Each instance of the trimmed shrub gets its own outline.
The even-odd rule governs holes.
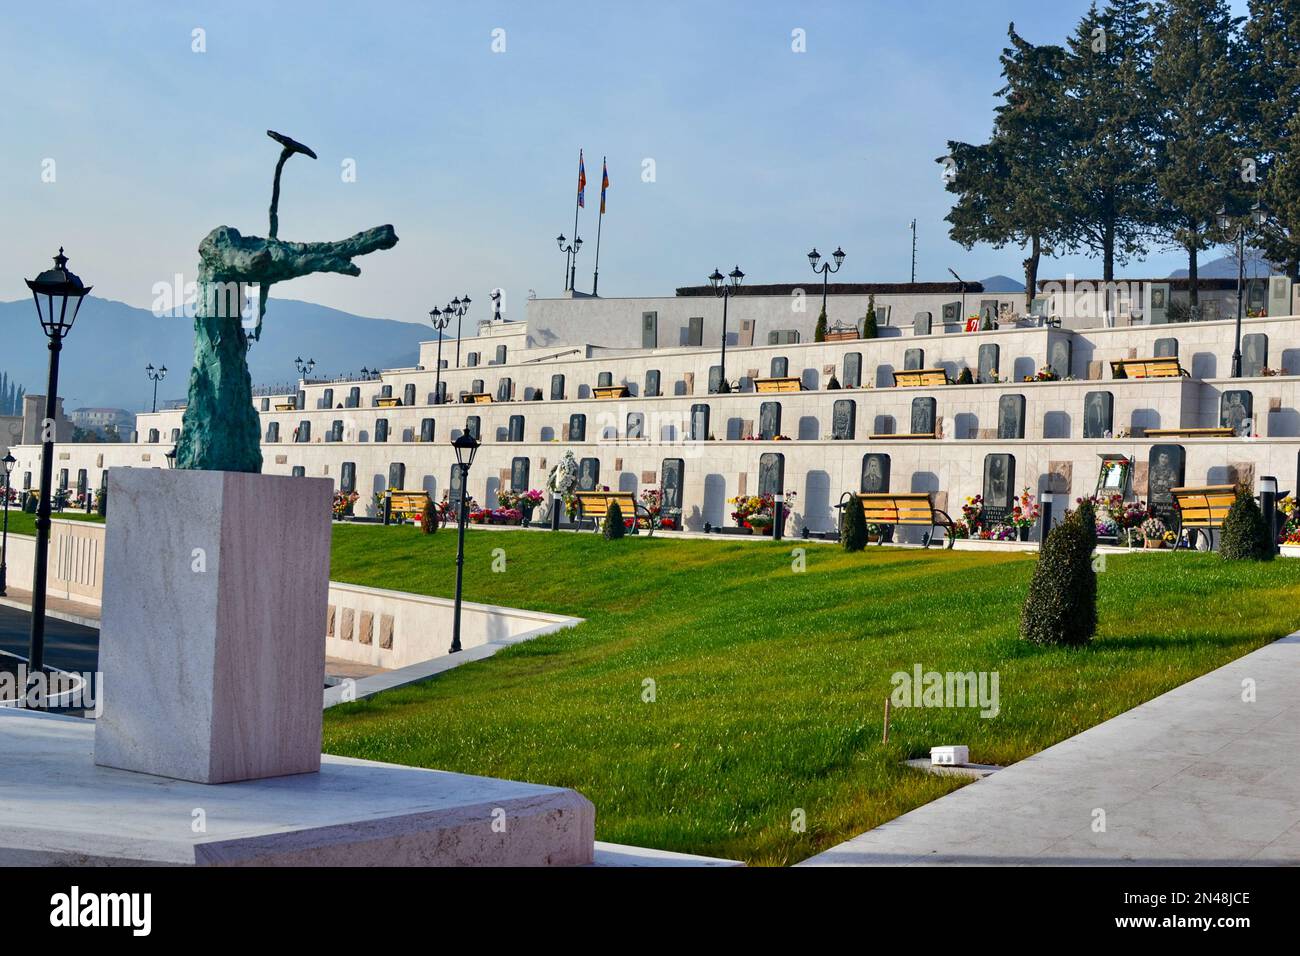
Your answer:
[[[1067,520],[1076,521],[1081,527],[1087,537],[1089,554],[1096,549],[1098,540],[1097,535],[1097,527],[1095,507],[1091,499],[1084,499],[1076,510],[1067,515]]]
[[[625,520],[622,513],[621,508],[617,502],[612,502],[607,510],[602,529],[603,535],[606,540],[614,540],[623,538],[626,533]]]
[[[819,343],[826,341],[827,328],[828,328],[827,316],[824,307],[818,317],[815,328],[814,337],[814,341]]]
[[[1275,551],[1264,516],[1254,497],[1246,487],[1238,484],[1235,500],[1224,520],[1221,536],[1220,554],[1223,559],[1265,561],[1274,559]]]
[[[1033,643],[1049,645],[1083,646],[1089,643],[1095,633],[1097,621],[1096,600],[1096,575],[1092,565],[1092,542],[1096,532],[1089,536],[1081,508],[1050,532],[1043,544],[1022,611],[1020,629],[1021,637]]]
[[[868,540],[868,532],[864,510],[859,500],[855,497],[849,500],[842,511],[840,535],[842,545],[845,551],[854,552],[863,550]]]
[[[956,381],[956,384],[966,385],[973,384],[973,376],[971,370],[968,366],[964,366],[961,370]]]
[[[420,528],[422,533],[428,535],[435,534],[438,528],[435,505],[431,498],[426,494],[426,500],[422,510]]]
[[[868,308],[863,320],[862,338],[867,339],[873,339],[877,338],[879,333],[874,300],[874,294],[870,294],[869,299]]]
[[[833,372],[826,385],[826,390],[839,390],[842,388],[841,384],[835,374]]]
[[[29,491],[24,497],[22,507],[23,512],[31,514],[35,514],[38,509],[38,499],[35,493]]]
[[[101,517],[106,517],[107,497],[107,489],[105,485],[99,491],[96,496],[96,508],[97,514]]]

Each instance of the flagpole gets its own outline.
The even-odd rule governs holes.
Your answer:
[[[594,298],[597,294],[599,270],[599,259],[601,235],[601,228],[603,224],[604,208],[604,195],[605,189],[604,182],[606,174],[606,167],[607,157],[602,157],[601,207],[598,218],[598,232],[597,243],[595,253],[595,265],[593,277],[593,290],[592,295]]]
[[[576,292],[576,259],[578,252],[577,239],[578,241],[578,219],[582,189],[580,187],[575,196],[575,219],[573,235],[574,237],[572,259],[572,266],[570,276],[569,287],[570,291]],[[581,151],[580,152],[580,177],[583,166]]]

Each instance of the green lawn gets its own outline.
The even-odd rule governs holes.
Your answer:
[[[1036,558],[1021,554],[874,549],[854,556],[824,545],[807,544],[807,571],[792,572],[791,543],[628,538],[611,544],[592,534],[468,532],[465,599],[578,615],[588,622],[407,688],[325,712],[326,752],[577,788],[596,804],[598,839],[777,864],[792,863],[946,793],[959,783],[899,766],[937,744],[968,743],[974,761],[1003,764],[1019,760],[1300,627],[1300,561],[1229,565],[1213,554],[1111,556],[1099,580],[1101,633],[1090,649],[1074,651],[1030,647],[1017,639],[1018,612]],[[333,579],[447,596],[453,591],[455,535],[422,536],[415,529],[339,525],[334,529]],[[894,672],[937,671],[998,671],[1001,712],[986,720],[974,709],[895,709],[888,747],[881,744],[882,709]],[[506,549],[507,572],[491,573],[493,548]],[[655,681],[656,702],[642,702],[645,680]],[[806,814],[806,832],[791,829],[795,810]]]
[[[35,515],[23,512],[11,506],[8,516],[8,529],[10,533],[29,535],[35,536]],[[101,523],[104,519],[93,513],[89,514],[79,511],[68,510],[63,513],[53,513],[51,518],[58,519],[83,520]]]

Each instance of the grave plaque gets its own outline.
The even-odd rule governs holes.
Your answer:
[[[627,439],[639,439],[644,437],[644,414],[641,412],[632,412],[627,415],[626,432]]]
[[[703,325],[704,321],[703,317],[689,317],[686,333],[686,345],[694,347],[698,347],[702,345],[703,333]]]
[[[904,354],[904,371],[924,369],[924,350],[917,348],[908,348]]]
[[[360,390],[358,386],[354,386],[349,389],[348,396],[346,400],[346,408],[358,408],[360,400]]]
[[[1173,501],[1170,489],[1184,485],[1185,452],[1182,446],[1169,444],[1152,445],[1149,452],[1149,466],[1147,478],[1147,490],[1148,498],[1153,508],[1158,505],[1167,511],[1172,511]]]
[[[936,399],[932,397],[918,397],[913,399],[911,407],[910,426],[910,434],[934,434],[936,429]]]
[[[1024,435],[1026,402],[1024,394],[1005,394],[999,398],[997,438],[1002,439],[1023,439]]]
[[[481,440],[481,417],[476,415],[467,417],[464,432],[476,440]]]
[[[524,427],[525,423],[524,416],[520,415],[511,415],[508,421],[508,441],[515,442],[522,442],[524,439]]]
[[[391,384],[386,384],[381,387],[380,397],[385,398],[391,398],[393,389]]]
[[[995,326],[998,320],[999,306],[998,300],[994,299],[981,300],[980,311],[980,329],[990,328],[991,329]]]
[[[463,477],[461,468],[456,464],[452,464],[448,488],[448,495],[449,503],[454,509],[459,506],[463,487],[462,480]]]
[[[760,496],[768,494],[784,494],[784,453],[766,453],[760,456],[759,467],[758,492]]]
[[[705,441],[709,439],[710,431],[710,407],[706,404],[694,404],[691,408],[690,431],[690,441]]]
[[[564,400],[565,394],[565,375],[557,373],[552,375],[549,395],[551,400],[556,401]]]
[[[497,393],[496,400],[500,402],[508,402],[512,399],[513,383],[509,377],[503,377],[499,382]]]
[[[1113,393],[1106,391],[1091,391],[1085,394],[1083,416],[1083,438],[1104,438],[1113,432]]]
[[[1242,363],[1242,369],[1241,373],[1243,377],[1256,377],[1262,375],[1268,363],[1268,336],[1263,333],[1251,333],[1243,336],[1241,341]]]
[[[306,399],[306,394],[305,390],[299,390],[296,396],[295,403],[297,409],[305,409]]]
[[[931,312],[925,311],[915,313],[913,327],[914,335],[930,335],[932,331],[933,317]]]
[[[340,491],[346,494],[349,494],[356,490],[356,462],[346,461],[341,464],[340,479],[339,478],[340,487]]]
[[[856,388],[861,387],[862,359],[862,354],[858,352],[845,353],[843,367],[844,374],[842,385],[846,388]]]
[[[438,381],[435,393],[435,404],[445,404],[447,400],[448,383],[445,381]]]
[[[980,346],[978,350],[978,369],[977,382],[982,383],[993,383],[1000,369],[1000,346],[992,343],[987,343]]]
[[[379,418],[376,422],[374,441],[378,443],[387,442],[389,433],[389,420],[386,418]]]
[[[569,420],[568,439],[573,442],[585,442],[586,420],[586,414],[572,414]]]
[[[661,383],[661,377],[659,369],[648,369],[645,377],[644,394],[645,397],[656,397],[660,395]]]
[[[341,420],[334,420],[331,426],[331,430],[329,436],[329,440],[333,442],[342,442],[344,434],[344,422]]]
[[[403,404],[407,406],[412,406],[416,404],[416,387],[414,383],[409,383],[404,385],[403,400]]]
[[[477,367],[479,364],[480,354],[476,350],[471,352],[467,353],[466,363],[467,367]]]
[[[1049,348],[1049,364],[1062,380],[1071,374],[1072,340],[1064,337],[1055,337]]]
[[[420,441],[423,443],[429,443],[434,441],[435,431],[435,420],[432,418],[425,418],[421,420],[420,431]]]
[[[260,404],[260,410],[265,412],[270,410],[270,402],[269,398],[262,398]]]
[[[291,470],[291,477],[305,477],[305,466],[293,466]]]
[[[321,407],[326,408],[331,408],[333,405],[334,390],[330,388],[323,389]]]
[[[642,349],[653,349],[657,348],[657,312],[652,311],[642,312],[641,322],[642,330]]]
[[[405,475],[406,471],[405,464],[400,462],[395,462],[390,464],[388,475],[388,488],[399,489],[405,489]]]
[[[885,493],[889,492],[891,460],[889,454],[875,453],[868,453],[863,456],[860,486],[860,490],[865,493]]]
[[[507,354],[507,345],[498,345],[495,352],[496,358],[495,360],[497,365],[502,365],[506,364]]]
[[[1007,510],[1012,506],[1015,495],[1015,460],[1012,454],[990,454],[985,456],[983,488],[984,508],[986,516],[991,509],[1001,509],[1000,515],[995,513],[991,520],[1000,521],[1004,518]]]
[[[277,420],[268,424],[266,441],[269,443],[278,443],[280,440],[280,424]]]
[[[856,424],[856,402],[851,399],[842,399],[834,402],[832,416],[832,440],[854,440]]]
[[[608,387],[612,386],[612,373],[608,371],[602,371],[598,375],[597,387]]]
[[[311,425],[310,421],[302,420],[295,431],[295,441],[299,443],[310,443],[311,437]],[[150,441],[155,442],[159,439],[156,430],[151,430]]]
[[[1253,393],[1249,390],[1235,389],[1224,391],[1221,396],[1220,417],[1220,427],[1231,427],[1236,435],[1243,436],[1249,435],[1253,418]]]
[[[708,375],[708,393],[715,394],[721,392],[722,374],[722,368],[719,364],[710,367]]]
[[[950,323],[959,323],[963,321],[963,304],[959,301],[946,303],[942,307],[942,319],[945,324]]]
[[[511,491],[517,493],[529,490],[529,481],[530,459],[526,457],[514,457],[512,461],[510,476],[510,483]]]
[[[759,439],[770,440],[781,434],[780,428],[781,420],[781,404],[775,400],[761,403],[759,423]]]
[[[788,377],[789,371],[788,357],[777,356],[772,358],[770,365],[770,377],[775,378],[779,378]]]
[[[662,495],[661,516],[673,518],[676,525],[680,530],[683,502],[682,494],[684,471],[684,460],[677,458],[663,459],[661,466],[662,482]]]
[[[597,458],[590,457],[581,459],[579,465],[578,490],[587,491],[595,490],[599,482],[600,462]]]
[[[1178,339],[1173,337],[1163,337],[1155,340],[1154,349],[1154,357],[1159,358],[1178,357]]]

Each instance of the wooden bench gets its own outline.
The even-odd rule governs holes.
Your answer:
[[[1214,545],[1214,530],[1220,530],[1229,510],[1236,499],[1236,487],[1230,484],[1195,487],[1175,487],[1170,489],[1176,508],[1178,527],[1174,531],[1180,540],[1182,531],[1188,531],[1188,547],[1192,547],[1194,533],[1198,531],[1206,535],[1211,551]],[[1176,539],[1175,548],[1180,543]]]
[[[494,399],[492,393],[462,393],[462,403],[477,404],[482,404],[493,403]]]
[[[1132,359],[1121,359],[1111,360],[1112,376],[1117,379],[1132,378],[1136,379],[1145,378],[1180,377],[1189,375],[1180,365],[1178,357],[1169,357]]]
[[[945,369],[941,368],[893,371],[894,387],[908,387],[946,385],[953,384]]]
[[[393,489],[391,493],[391,501],[390,514],[392,518],[400,520],[418,514],[422,514],[427,504],[428,494],[424,491],[399,490]]]
[[[593,394],[596,399],[615,399],[629,397],[629,391],[627,385],[612,385],[610,386],[597,386],[593,387]]]
[[[397,407],[401,407],[401,400],[396,397],[381,397],[376,400],[375,407],[386,408]]]
[[[828,330],[825,337],[825,341],[829,342],[849,340],[856,340],[860,338],[860,334],[856,328],[840,329],[832,329]]]
[[[937,439],[937,434],[933,432],[931,433],[891,433],[872,434],[868,435],[868,440],[914,440]]]
[[[573,496],[577,503],[577,512],[574,519],[574,531],[579,530],[585,521],[592,521],[594,530],[599,532],[611,504],[617,503],[625,521],[629,519],[633,519],[633,526],[629,531],[634,534],[638,531],[636,518],[641,517],[648,517],[648,513],[637,502],[635,493],[624,491],[575,491]],[[653,534],[652,526],[648,533]]]
[[[756,392],[767,393],[798,392],[803,390],[802,380],[798,377],[787,376],[783,377],[753,378],[753,382]]]
[[[934,507],[932,494],[923,492],[910,493],[858,493],[854,496],[862,505],[867,523],[885,526],[914,526],[931,528],[923,538],[923,546],[928,548],[936,529],[944,528],[948,548],[953,547],[952,520],[946,513]],[[882,535],[879,543],[883,543]]]
[[[1236,437],[1236,433],[1232,427],[1209,427],[1207,428],[1181,428],[1159,429],[1145,429],[1144,433],[1146,437],[1174,437],[1193,438]]]
[[[278,403],[274,406],[276,411],[292,411],[297,409],[296,402],[291,402],[289,403]]]

